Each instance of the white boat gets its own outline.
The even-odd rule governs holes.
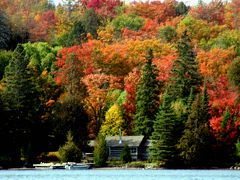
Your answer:
[[[65,169],[70,170],[84,170],[92,168],[91,167],[91,165],[90,164],[78,163],[73,163],[71,164],[67,164],[65,165]]]
[[[33,164],[33,167],[36,169],[44,169],[42,170],[47,169],[65,169],[65,164],[57,163],[42,163],[38,164]]]

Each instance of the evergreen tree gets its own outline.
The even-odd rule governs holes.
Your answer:
[[[166,92],[163,98],[163,101],[160,107],[153,126],[154,130],[151,137],[152,142],[152,146],[149,150],[150,154],[150,159],[153,161],[158,161],[164,166],[168,166],[166,167],[173,166],[175,162],[176,164],[177,154],[176,148],[175,146],[177,143],[175,135],[175,128],[176,122],[175,124],[176,118],[175,113],[171,107],[171,103],[169,95]]]
[[[82,154],[82,152],[81,151],[73,141],[73,137],[71,133],[71,131],[69,131],[67,135],[67,142],[61,147],[60,147],[58,151],[60,156],[60,160],[63,162],[81,162]]]
[[[152,61],[153,57],[153,53],[151,49],[149,49],[148,52],[146,59],[147,59],[146,65],[144,67],[142,71],[142,75],[139,84],[137,88],[136,103],[135,127],[135,133],[137,134],[141,134],[146,136],[149,137],[153,131],[153,124],[155,117],[157,109],[158,103],[159,84],[156,78],[157,76],[157,71],[155,65],[153,65]]]
[[[132,159],[130,149],[128,145],[126,144],[125,144],[123,149],[120,155],[120,159],[123,163],[127,163],[132,161]]]
[[[59,141],[61,141],[57,143],[61,143],[64,138],[64,134],[65,134],[69,131],[73,132],[72,133],[74,143],[75,143],[84,151],[87,145],[87,139],[88,133],[87,131],[88,117],[85,111],[84,107],[79,98],[79,97],[75,96],[71,95],[73,96],[65,96],[58,108],[57,113],[58,118],[56,122],[55,132],[57,135]]]
[[[100,19],[99,17],[94,10],[95,9],[88,9],[84,14],[81,21],[82,21],[82,26],[83,24],[86,33],[91,33],[91,35],[95,38],[97,38],[97,30],[99,27],[101,23],[100,24]]]
[[[186,15],[188,13],[189,7],[184,4],[184,2],[180,2],[176,5],[175,9],[176,13],[176,15],[180,16],[181,15]]]
[[[7,23],[8,23],[7,20],[6,16],[2,10],[0,8],[0,49],[4,49],[8,48],[8,44],[10,40],[11,36],[11,31]]]
[[[170,82],[168,89],[169,94],[174,102],[175,100],[179,99],[183,99],[186,102],[192,90],[192,95],[196,95],[198,92],[198,88],[201,83],[201,77],[198,71],[198,65],[195,58],[195,55],[190,44],[190,40],[188,36],[186,31],[185,31],[181,39],[178,43],[177,47],[179,56],[177,60],[175,61],[174,62],[173,67],[171,71],[171,75]]]
[[[22,45],[18,45],[14,52],[9,64],[6,68],[5,73],[3,80],[5,87],[2,95],[4,103],[8,111],[8,123],[11,124],[9,131],[12,133],[12,143],[16,146],[15,150],[16,150],[15,154],[20,154],[20,151],[30,153],[28,159],[33,157],[36,150],[36,146],[40,147],[40,144],[36,138],[40,135],[38,134],[39,130],[40,118],[39,111],[40,105],[39,94],[34,83],[32,76],[28,68],[29,60],[25,55],[25,51]]]
[[[95,146],[94,147],[94,162],[96,166],[104,166],[106,163],[108,157],[108,153],[106,144],[105,137],[100,134],[99,135],[95,142],[96,142]]]
[[[189,116],[187,121],[186,124],[183,136],[181,137],[180,142],[178,146],[181,151],[181,155],[187,165],[196,167],[209,166],[212,154],[211,153],[211,146],[212,140],[210,132],[209,120],[210,118],[208,100],[208,96],[206,91],[206,87],[204,85],[204,89],[201,96],[199,95],[198,95],[193,103],[192,107],[192,111]]]

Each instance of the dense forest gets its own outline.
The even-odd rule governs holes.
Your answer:
[[[16,166],[20,163],[30,163],[44,161],[44,154],[58,150],[66,141],[67,134],[72,134],[70,138],[82,152],[89,152],[88,141],[100,136],[113,135],[118,135],[120,128],[123,135],[142,135],[152,140],[152,146],[149,150],[150,161],[157,161],[168,167],[185,165],[197,167],[234,165],[240,161],[240,143],[239,139],[240,127],[240,1],[236,0],[225,2],[214,0],[208,4],[201,1],[194,7],[187,6],[182,2],[173,0],[126,3],[119,0],[64,0],[62,4],[55,6],[53,2],[48,0],[0,0],[0,139],[1,143],[0,154],[0,165]]]

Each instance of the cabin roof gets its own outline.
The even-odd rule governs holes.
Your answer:
[[[144,136],[121,136],[121,138],[122,142],[120,144],[120,137],[118,136],[107,136],[105,140],[106,140],[106,143],[108,147],[122,147],[126,144],[130,147],[139,147],[142,142],[144,138]]]

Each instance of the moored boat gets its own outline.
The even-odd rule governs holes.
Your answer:
[[[92,168],[91,167],[91,165],[90,164],[80,163],[70,163],[72,164],[67,164],[65,165],[65,169],[70,170],[84,170]]]

